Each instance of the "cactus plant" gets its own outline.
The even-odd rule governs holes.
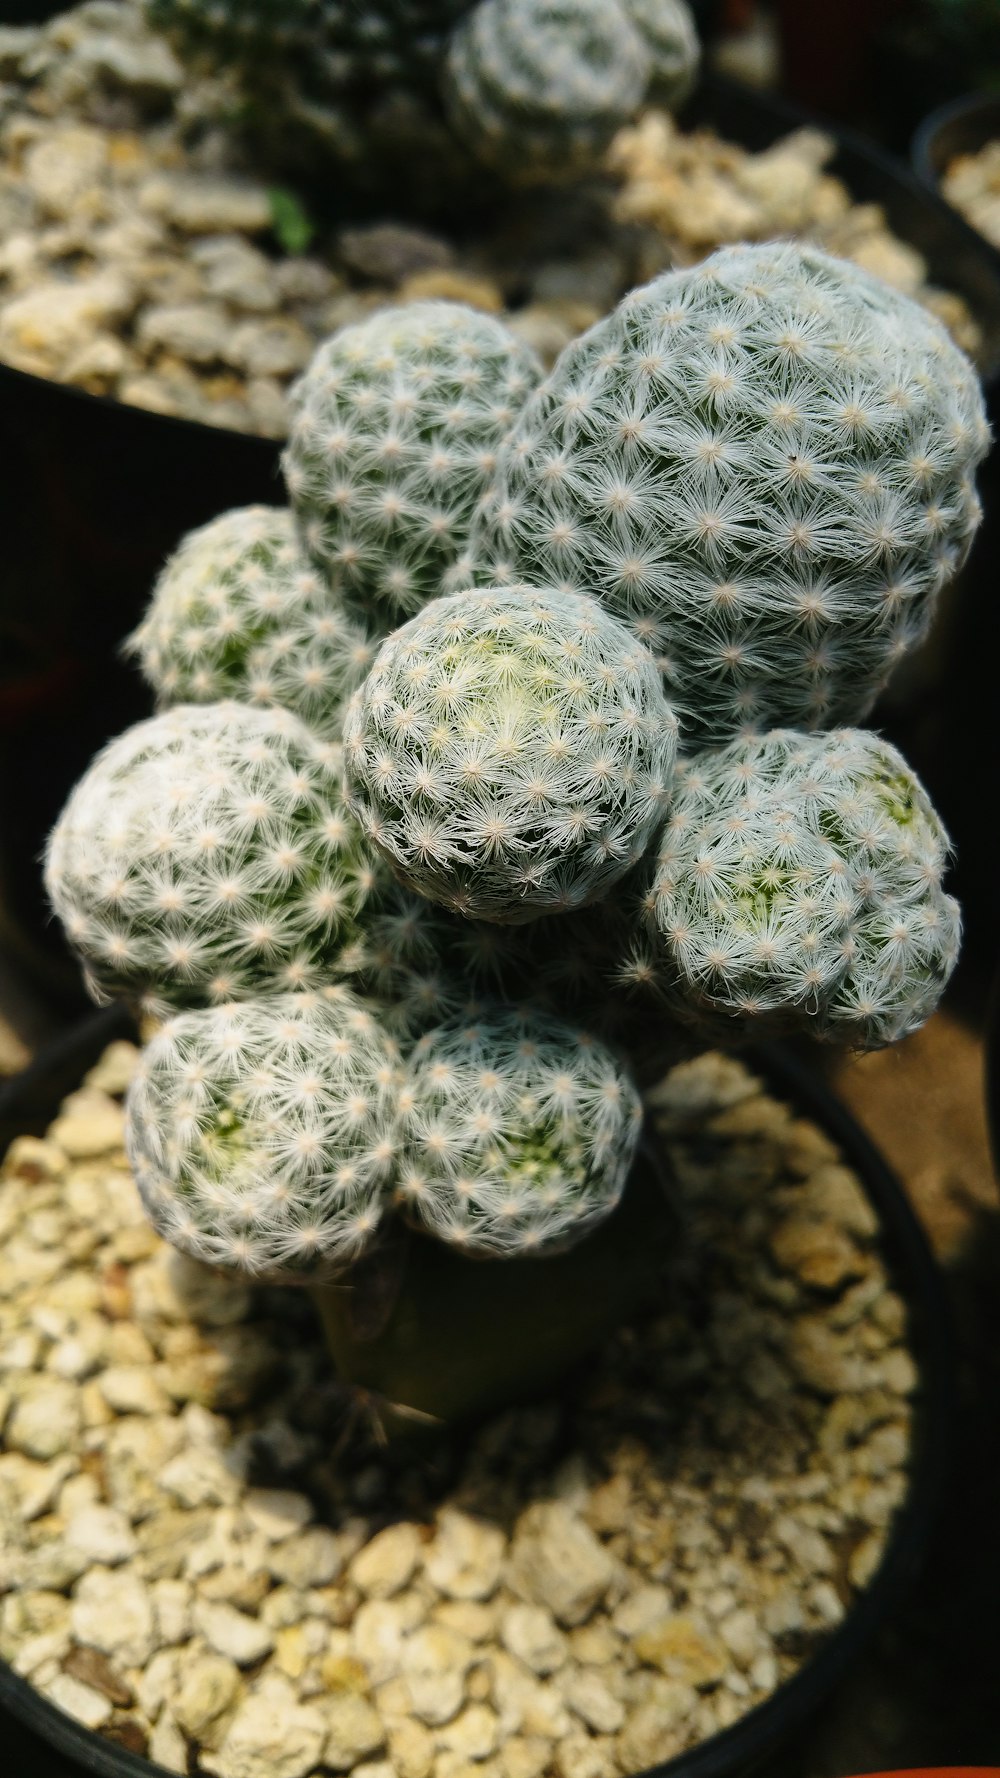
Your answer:
[[[554,178],[571,178],[596,166],[616,131],[630,120],[642,101],[652,75],[651,49],[618,0],[482,0],[451,36],[446,65],[446,99],[455,128],[480,159],[520,184]]]
[[[155,1007],[220,1002],[264,992],[324,985],[330,953],[353,934],[351,922],[372,887],[373,873],[367,852],[340,796],[338,749],[321,744],[291,712],[224,704],[181,706],[132,727],[101,752],[71,794],[50,839],[46,862],[47,889],[97,998],[132,995]]]
[[[653,660],[618,621],[584,597],[522,588],[459,594],[432,603],[382,645],[371,672],[349,707],[344,731],[346,780],[350,805],[366,835],[409,887],[466,915],[515,924],[598,899],[643,855],[663,818],[676,747],[676,721],[664,698]]]
[[[206,1263],[237,1269],[253,1278],[284,1282],[317,1281],[343,1270],[373,1243],[395,1162],[399,1088],[399,1055],[370,1013],[343,988],[316,993],[283,994],[180,1013],[165,1023],[147,1047],[126,1099],[126,1145],[147,1214],[154,1227],[176,1247]]]
[[[776,726],[824,728],[863,720],[899,655],[925,634],[937,594],[964,559],[979,519],[972,475],[989,442],[982,397],[973,369],[933,316],[861,270],[810,246],[770,243],[724,249],[693,268],[667,274],[637,291],[563,353],[553,373],[522,411],[473,532],[470,558],[482,580],[543,578],[547,584],[596,594],[656,652],[690,744],[710,744]]]
[[[283,467],[305,550],[344,600],[359,610],[370,627],[387,631],[441,592],[464,551],[472,516],[490,481],[501,443],[542,372],[534,354],[498,320],[459,304],[429,301],[387,310],[342,330],[320,349],[292,391],[293,421]]]
[[[679,1014],[724,1030],[726,1020],[780,1029],[803,1028],[822,1039],[867,1049],[892,1043],[920,1026],[937,1003],[957,959],[960,922],[957,903],[941,888],[949,842],[924,790],[895,747],[861,730],[809,735],[780,731],[708,751],[685,762],[655,872],[649,912],[664,945],[672,1003]]]
[[[696,80],[700,59],[700,44],[693,16],[686,0],[620,0],[629,20],[642,36],[652,60],[652,77],[647,98],[670,111],[678,108],[690,92]]]
[[[500,447],[513,402],[531,380],[499,325],[448,305],[399,311],[337,336],[306,378],[288,464],[296,516],[324,584],[297,564],[287,515],[230,515],[184,545],[135,640],[163,694],[272,696],[306,711],[301,682],[258,684],[263,656],[343,594],[394,624],[344,714],[342,750],[286,708],[183,703],[111,742],[73,794],[48,847],[48,889],[98,994],[139,995],[159,1010],[183,1009],[154,1042],[129,1103],[129,1147],[150,1216],[185,1250],[258,1276],[311,1281],[341,1377],[422,1415],[461,1416],[547,1386],[622,1317],[656,1299],[674,1231],[666,1195],[639,1155],[639,1082],[684,1046],[789,1028],[864,1050],[904,1037],[936,1006],[956,958],[960,913],[943,886],[949,841],[923,789],[893,746],[831,719],[864,707],[892,658],[925,625],[935,592],[967,550],[977,516],[971,476],[987,437],[972,370],[917,307],[815,249],[774,245],[731,250],[641,290],[564,356]],[[496,557],[507,585],[474,584],[473,562]]]
[[[358,626],[342,612],[314,567],[302,556],[289,510],[254,506],[232,510],[187,535],[162,570],[143,621],[125,645],[137,657],[162,709],[177,703],[211,703],[227,698],[288,708],[329,739],[339,737],[344,703],[368,670],[374,649]]]
[[[425,1035],[414,1048],[401,1099],[398,1199],[407,1215],[436,1236],[468,1253],[497,1256],[536,1254],[575,1243],[615,1208],[634,1157],[642,1120],[641,1102],[631,1079],[610,1050],[589,1035],[532,1010],[488,1005],[471,1021],[441,1025]]]

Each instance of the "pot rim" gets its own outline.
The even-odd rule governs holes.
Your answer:
[[[920,1371],[920,1387],[915,1399],[914,1441],[907,1493],[897,1510],[879,1568],[843,1620],[799,1670],[737,1722],[685,1752],[636,1774],[632,1778],[736,1778],[782,1746],[825,1703],[857,1664],[892,1608],[898,1604],[920,1567],[948,1470],[954,1405],[951,1323],[942,1278],[923,1230],[898,1178],[850,1111],[804,1058],[799,1046],[766,1043],[748,1049],[745,1060],[770,1089],[829,1134],[859,1178],[880,1219],[879,1243],[894,1286],[905,1299],[910,1318],[908,1335]],[[85,1773],[101,1778],[177,1778],[164,1767],[102,1738],[69,1716],[0,1661],[0,1725],[5,1713],[41,1741],[43,1749],[75,1761],[75,1773],[54,1767],[37,1778],[72,1778]],[[136,1034],[126,1009],[113,1004],[69,1030],[0,1091],[0,1149],[21,1119],[38,1125],[50,1121],[60,1101],[113,1038]]]
[[[953,124],[966,120],[973,124],[979,119],[990,124],[991,134],[1000,136],[1000,93],[969,92],[935,107],[922,118],[911,137],[910,158],[914,173],[931,192],[939,193],[941,172],[937,153],[940,137]],[[978,146],[983,146],[990,137],[984,134]]]

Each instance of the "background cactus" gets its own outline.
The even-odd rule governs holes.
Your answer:
[[[446,101],[455,128],[482,161],[519,183],[534,183],[551,178],[570,178],[595,167],[614,135],[638,109],[652,77],[651,49],[617,0],[481,0],[450,38],[446,69]]]
[[[443,1025],[426,1034],[414,1048],[401,1099],[399,1200],[407,1216],[442,1240],[471,1254],[506,1256],[541,1253],[576,1242],[615,1208],[636,1151],[642,1120],[641,1102],[631,1079],[611,1051],[592,1037],[532,1010],[487,1005],[472,1022]]]
[[[188,702],[210,703],[227,698],[288,708],[329,739],[340,736],[344,703],[367,672],[374,651],[362,630],[343,613],[316,569],[302,556],[290,511],[254,505],[229,512],[187,535],[161,572],[144,619],[125,646],[136,656],[161,708]]]
[[[690,744],[705,744],[776,726],[824,728],[864,718],[899,655],[925,634],[937,593],[964,559],[980,516],[972,476],[989,443],[982,396],[974,371],[936,318],[867,274],[810,246],[772,243],[723,249],[693,268],[668,274],[641,289],[564,351],[553,372],[522,412],[472,535],[471,558],[482,580],[538,580],[599,596],[656,652]]]
[[[373,886],[369,858],[340,795],[338,751],[321,743],[290,712],[230,704],[182,706],[134,726],[104,748],[75,788],[51,836],[46,863],[46,887],[96,996],[142,996],[152,1007],[192,1005],[325,984],[330,953],[353,933],[352,919]]]
[[[126,1102],[126,1144],[147,1214],[159,1234],[198,1260],[280,1282],[320,1281],[350,1264],[371,1244],[379,1225],[395,1161],[399,1086],[399,1056],[372,1016],[343,988],[317,994],[286,994],[182,1013],[166,1023],[146,1047]]]
[[[629,20],[642,36],[652,60],[652,78],[647,98],[670,111],[679,108],[694,86],[700,61],[700,43],[692,13],[685,0],[620,0]]]
[[[429,301],[387,310],[337,333],[318,353],[291,393],[293,420],[283,468],[305,549],[338,593],[359,611],[370,628],[387,631],[439,593],[465,550],[472,516],[491,480],[499,447],[542,372],[536,358],[500,321],[459,304]]]
[[[676,797],[658,860],[648,908],[665,947],[672,1005],[679,1014],[723,1028],[725,1020],[808,1030],[820,1038],[867,1050],[895,1041],[921,1025],[937,1003],[957,959],[960,924],[958,904],[941,889],[949,841],[920,783],[894,747],[870,733],[848,730],[811,736],[781,731],[698,755],[679,771]]]
[[[662,694],[655,663],[617,620],[584,597],[523,588],[470,592],[434,602],[383,643],[371,672],[349,707],[344,733],[348,801],[366,835],[409,887],[468,916],[517,924],[554,909],[568,909],[600,898],[644,853],[664,816],[676,747],[676,721]]]

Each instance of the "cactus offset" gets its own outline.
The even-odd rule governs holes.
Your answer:
[[[652,77],[648,97],[659,105],[671,110],[681,105],[694,86],[700,62],[700,44],[694,19],[686,0],[620,0],[626,15],[643,39],[652,60]]]
[[[617,130],[630,120],[642,101],[652,74],[652,52],[617,0],[482,0],[451,36],[446,69],[446,99],[455,129],[481,160],[515,182],[532,183],[553,178],[572,178],[595,167]]]
[[[676,721],[665,701],[653,660],[617,620],[584,597],[524,588],[465,593],[435,602],[384,642],[371,672],[349,707],[344,734],[349,803],[367,836],[408,886],[471,917],[517,923],[599,899],[644,854],[664,816],[676,746]]]
[[[498,1256],[537,1254],[573,1244],[612,1212],[620,1197],[639,1139],[642,1115],[639,1094],[613,1053],[591,1036],[533,1010],[487,1004],[471,1022],[455,1022],[429,1031],[415,1046],[401,1096],[399,1201],[407,1217],[434,1235],[468,1253]]]
[[[361,629],[342,611],[315,568],[302,556],[289,511],[258,506],[232,510],[186,536],[160,573],[145,617],[126,645],[137,656],[161,708],[185,702],[214,702],[227,698],[288,708],[329,739],[339,737],[344,705],[369,668],[374,649]]]
[[[698,755],[679,771],[676,797],[657,863],[649,910],[663,944],[672,1005],[679,1014],[724,1032],[726,1021],[780,1029],[804,1028],[819,1038],[863,1049],[881,1047],[914,1031],[936,1007],[957,958],[960,923],[957,903],[941,888],[949,842],[924,790],[895,747],[862,730],[815,735],[779,731]]]
[[[292,392],[293,424],[283,467],[305,548],[338,593],[359,610],[370,627],[387,631],[443,591],[465,549],[472,516],[494,473],[499,448],[541,373],[536,357],[499,321],[461,305],[429,302],[387,310],[340,332],[321,348]]]
[[[394,1167],[399,1089],[399,1054],[368,1011],[343,988],[316,994],[287,994],[181,1013],[166,1023],[146,1048],[126,1100],[126,1143],[147,1215],[160,1234],[196,1259],[278,1282],[316,1282],[346,1268],[371,1244],[379,1225]]]
[[[352,920],[373,886],[373,870],[359,833],[341,799],[338,749],[323,744],[291,713],[233,704],[184,705],[135,726],[105,747],[76,786],[50,838],[46,864],[47,889],[96,996],[142,996],[151,1007],[195,1005],[324,984],[331,955],[354,935]]]
[[[482,579],[518,581],[530,574],[556,586],[591,592],[627,621],[658,656],[688,740],[698,745],[776,726],[825,728],[863,719],[899,655],[925,634],[939,590],[963,562],[980,516],[972,477],[989,439],[976,373],[934,317],[862,271],[811,247],[773,243],[724,249],[692,269],[667,274],[629,296],[614,313],[568,347],[517,423],[473,535],[470,557]]]

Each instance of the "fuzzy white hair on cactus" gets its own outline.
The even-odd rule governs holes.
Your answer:
[[[384,634],[441,592],[466,550],[471,519],[491,480],[500,446],[542,373],[537,357],[500,320],[457,303],[422,302],[382,311],[337,333],[318,352],[290,393],[293,417],[283,471],[305,549],[323,576],[369,628]]]
[[[321,993],[287,994],[180,1013],[163,1026],[144,1051],[126,1100],[126,1145],[149,1220],[163,1237],[198,1260],[280,1283],[318,1282],[348,1267],[374,1242],[395,1169],[400,1072],[399,1053],[371,1014],[346,989],[332,988]]]
[[[373,868],[367,848],[341,797],[339,749],[321,742],[290,712],[227,703],[180,706],[132,727],[99,754],[73,791],[48,842],[46,888],[97,998],[119,995],[142,997],[151,1008],[227,1001],[250,994],[322,986],[337,946],[353,936],[353,920],[373,885]]]
[[[519,416],[474,529],[469,554],[480,580],[515,583],[527,577],[597,596],[655,652],[690,741],[706,745],[778,726],[820,730],[863,720],[900,655],[924,636],[939,592],[964,561],[981,514],[972,477],[989,439],[981,390],[972,366],[933,314],[862,270],[808,245],[781,242],[725,248],[694,267],[664,275],[628,296],[612,314],[566,348],[551,375]]]
[[[717,1033],[738,1023],[781,1029],[804,1028],[821,1039],[865,1049],[882,1047],[920,1027],[938,1003],[957,959],[960,930],[959,906],[941,887],[948,854],[948,838],[919,781],[894,747],[869,732],[849,730],[818,735],[779,731],[695,756],[678,773],[675,801],[660,850],[648,909],[663,946],[673,1007],[680,1016]]]
[[[374,648],[363,629],[347,615],[313,564],[303,555],[290,510],[253,506],[230,511],[186,535],[161,571],[142,622],[126,643],[156,694],[159,709],[187,702],[210,703],[229,698],[292,710],[320,735],[339,739],[344,705],[371,665]]]
[[[547,1254],[574,1244],[611,1213],[620,1198],[638,1144],[642,1119],[641,1100],[628,1072],[612,1051],[592,1036],[539,1011],[503,1005],[485,1005],[471,1021],[456,1021],[431,1030],[415,1045],[405,1079],[401,1110],[398,1202],[409,1221],[466,1253],[497,1257]]]
[[[677,743],[677,721],[665,700],[654,660],[617,619],[586,597],[526,587],[462,593],[434,602],[384,642],[367,679],[351,702],[345,725],[345,771],[349,803],[367,837],[410,888],[467,916],[515,924],[593,901],[605,894],[644,855],[665,815]]]

